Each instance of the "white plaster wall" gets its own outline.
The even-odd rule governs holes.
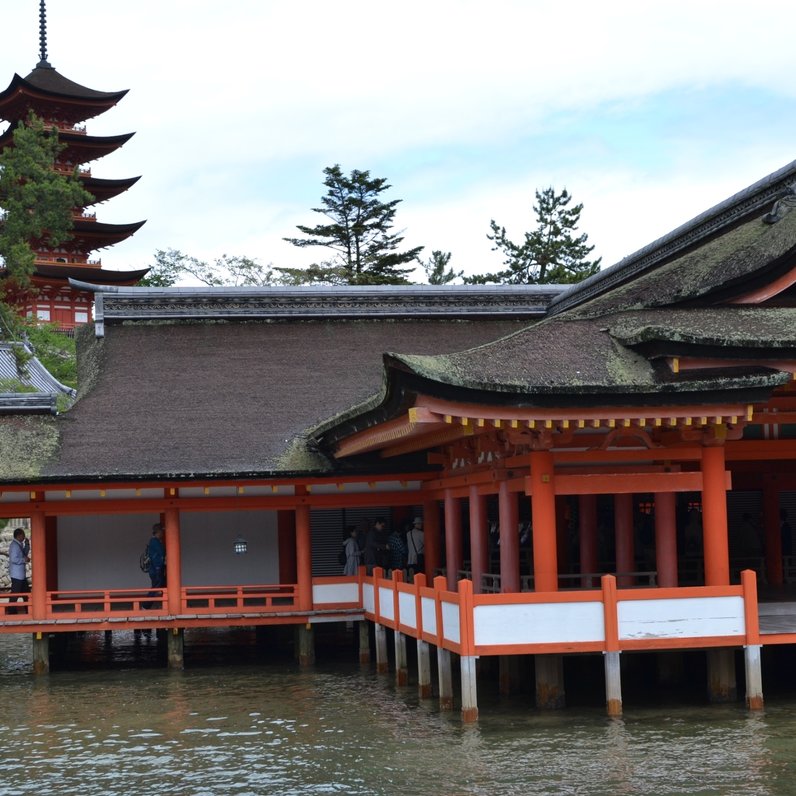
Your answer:
[[[401,623],[412,628],[416,628],[417,623],[416,604],[415,595],[407,593],[399,592],[399,618]]]
[[[382,617],[391,620],[395,619],[394,613],[393,590],[383,587],[379,587],[379,609]]]
[[[259,585],[279,582],[277,520],[276,512],[263,511],[239,512],[186,512],[181,514],[181,540],[183,585]],[[233,544],[239,533],[248,543],[247,554],[235,555]]]
[[[423,628],[424,632],[437,635],[436,607],[436,603],[432,598],[426,597],[421,597],[421,608]]]
[[[204,513],[188,512],[181,515],[181,544],[183,585],[254,585],[278,582],[278,548],[276,512],[254,511],[250,512],[218,512]],[[131,515],[65,516],[58,518],[58,585],[61,590],[137,588],[150,585],[148,575],[139,569],[139,559],[150,538],[152,525],[160,519],[158,514],[137,514]],[[248,552],[242,556],[234,554],[233,544],[239,532],[248,542]]]
[[[316,606],[326,604],[359,603],[359,588],[357,583],[322,583],[312,586],[313,602]]]
[[[601,602],[568,603],[477,605],[474,609],[474,629],[475,645],[560,643],[603,641],[604,637],[604,623],[603,606]]]
[[[374,589],[372,584],[364,583],[363,586],[363,609],[371,613],[375,613],[375,608]]]
[[[736,636],[745,634],[744,604],[741,596],[653,600],[619,601],[617,607],[620,639],[636,639],[695,638],[717,636]]]
[[[461,640],[460,631],[460,625],[459,608],[458,604],[442,602],[441,606],[443,637],[448,640],[458,644]]]

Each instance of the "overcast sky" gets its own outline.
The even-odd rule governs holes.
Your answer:
[[[65,77],[98,90],[130,89],[119,105],[88,124],[92,134],[137,133],[121,150],[91,165],[95,177],[143,176],[132,189],[98,208],[99,220],[121,223],[147,219],[146,225],[129,240],[100,253],[106,268],[138,268],[151,263],[155,249],[174,248],[201,258],[244,254],[278,266],[296,266],[324,258],[323,250],[299,250],[280,239],[296,234],[295,224],[317,224],[324,167],[335,163],[388,179],[392,187],[386,198],[402,198],[395,221],[410,245],[453,252],[452,265],[470,274],[497,269],[501,263],[486,237],[493,217],[518,241],[533,224],[534,190],[548,186],[566,187],[584,207],[580,227],[608,266],[763,176],[796,159],[796,3],[683,0],[648,2],[505,0],[346,1],[296,0],[47,0],[49,62]],[[38,0],[2,0],[1,89],[15,72],[26,76],[38,61]]]

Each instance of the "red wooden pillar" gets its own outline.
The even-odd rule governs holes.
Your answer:
[[[561,572],[570,571],[570,534],[569,532],[571,516],[571,507],[567,500],[567,496],[557,495],[556,500],[557,555],[558,565]]]
[[[558,591],[558,579],[556,545],[554,468],[552,453],[546,450],[531,451],[532,519],[535,591]]]
[[[312,594],[312,563],[310,517],[310,509],[308,505],[298,505],[295,511],[297,578],[297,593],[298,609],[302,611],[310,611],[313,605]]]
[[[635,571],[635,560],[633,514],[633,496],[629,494],[616,494],[614,499],[615,546],[616,550],[616,567],[617,573]],[[633,587],[635,580],[632,576],[617,576],[617,586],[621,588]]]
[[[461,503],[459,499],[453,496],[450,490],[446,490],[444,501],[444,515],[445,529],[447,586],[450,591],[457,591],[458,572],[462,567],[462,539],[461,516]]]
[[[519,553],[518,510],[517,495],[509,490],[509,485],[507,481],[501,481],[499,485],[498,499],[499,519],[500,564],[501,592],[508,593],[514,593],[521,591]]]
[[[425,573],[428,583],[432,582],[437,569],[440,569],[440,513],[437,501],[425,501],[423,505],[425,560]]]
[[[471,554],[471,576],[474,593],[482,593],[482,574],[487,571],[488,561],[488,535],[486,501],[486,496],[478,494],[478,487],[472,486],[469,491],[470,546]]]
[[[597,506],[597,495],[579,495],[579,533],[580,573],[596,573],[598,569]],[[581,585],[584,589],[594,585],[589,578],[581,578]]]
[[[31,564],[31,592],[30,597],[32,619],[45,619],[47,614],[47,559],[46,536],[46,519],[43,511],[33,511],[31,515],[31,548],[30,552]]]
[[[279,569],[279,583],[284,584],[292,584],[297,582],[297,567],[295,534],[296,530],[295,513],[288,510],[279,510],[277,515]]]
[[[779,511],[780,499],[778,485],[769,474],[764,477],[763,500],[763,520],[765,543],[765,555],[767,579],[770,585],[780,586],[784,583],[783,572],[783,554]]]
[[[676,496],[673,492],[655,493],[655,534],[657,579],[659,587],[676,587],[678,583],[677,562]]]
[[[58,588],[58,556],[57,533],[58,518],[55,516],[47,516],[45,520],[46,558],[46,587],[47,591],[56,591]]]
[[[166,583],[168,598],[168,612],[172,615],[182,614],[181,605],[181,550],[179,509],[170,508],[165,511],[163,518],[165,529],[166,569]]]
[[[729,562],[725,460],[725,448],[717,445],[703,447],[701,465],[703,480],[703,491],[702,495],[705,578],[706,585],[729,585]]]

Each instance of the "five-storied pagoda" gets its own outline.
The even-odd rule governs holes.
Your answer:
[[[94,198],[93,204],[107,200],[125,191],[140,178],[102,179],[93,177],[87,164],[114,151],[132,137],[133,133],[111,136],[95,136],[87,134],[84,122],[112,108],[128,91],[106,92],[89,89],[62,76],[47,60],[45,0],[40,0],[40,61],[25,78],[15,74],[8,87],[0,93],[0,120],[11,123],[0,137],[0,150],[13,144],[13,131],[31,112],[44,121],[46,128],[55,128],[63,146],[54,168],[65,173],[77,172],[84,187]],[[93,295],[71,287],[68,280],[72,277],[96,284],[133,285],[149,270],[119,271],[103,269],[99,260],[89,258],[92,252],[124,240],[143,225],[144,221],[127,224],[110,224],[97,221],[95,213],[86,211],[88,206],[74,208],[74,226],[70,238],[57,247],[49,247],[41,240],[30,241],[35,253],[35,270],[31,280],[35,289],[28,295],[15,297],[22,315],[57,324],[63,329],[71,329],[90,320]]]

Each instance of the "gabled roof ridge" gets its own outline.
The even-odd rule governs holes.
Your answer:
[[[725,230],[752,214],[759,211],[787,193],[792,193],[796,177],[796,159],[790,163],[756,182],[700,214],[615,264],[572,286],[554,298],[550,305],[549,314],[556,315],[592,299],[658,266],[709,237]]]

